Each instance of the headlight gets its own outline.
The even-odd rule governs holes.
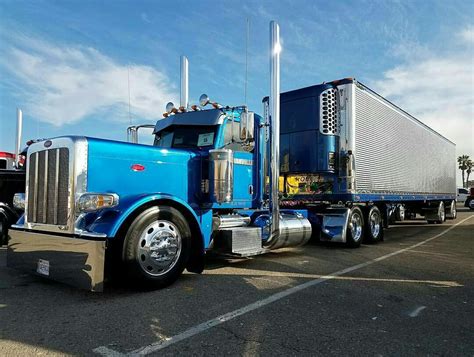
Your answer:
[[[13,199],[13,204],[14,208],[21,210],[25,210],[25,194],[23,193],[15,193]]]
[[[77,201],[76,205],[78,212],[92,212],[100,209],[114,207],[118,205],[119,201],[119,197],[117,194],[109,193],[104,194],[98,193],[86,193],[81,195]]]

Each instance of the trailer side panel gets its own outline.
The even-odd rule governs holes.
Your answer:
[[[355,188],[358,194],[374,193],[427,194],[453,194],[456,188],[455,173],[455,145],[451,142],[422,123],[359,83],[353,83],[355,92],[353,116],[355,115],[354,147],[356,183]]]

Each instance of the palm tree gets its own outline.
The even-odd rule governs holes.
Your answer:
[[[468,188],[469,178],[470,175],[473,167],[474,166],[473,161],[469,159],[468,161],[467,159],[466,166],[467,166],[466,171],[467,176],[466,177],[466,188]]]
[[[465,189],[466,184],[465,183],[465,172],[468,168],[468,161],[471,161],[468,155],[462,155],[457,158],[458,166],[459,164],[458,168],[462,171],[462,184]]]

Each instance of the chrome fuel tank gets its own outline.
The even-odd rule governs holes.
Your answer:
[[[280,212],[280,222],[279,226],[280,233],[276,240],[272,242],[270,249],[275,249],[287,247],[300,246],[306,244],[311,237],[312,231],[311,225],[308,219],[301,214],[296,212]],[[254,220],[253,226],[257,226],[262,228],[262,231],[264,240],[263,245],[266,246],[266,239],[267,241],[269,236],[270,216],[267,214],[262,214]]]

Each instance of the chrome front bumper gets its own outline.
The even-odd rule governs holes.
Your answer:
[[[106,244],[105,239],[93,240],[71,237],[58,236],[47,234],[29,232],[13,228],[9,229],[9,241],[7,253],[7,266],[16,269],[41,276],[73,286],[99,292],[103,291],[104,275],[105,251]]]

